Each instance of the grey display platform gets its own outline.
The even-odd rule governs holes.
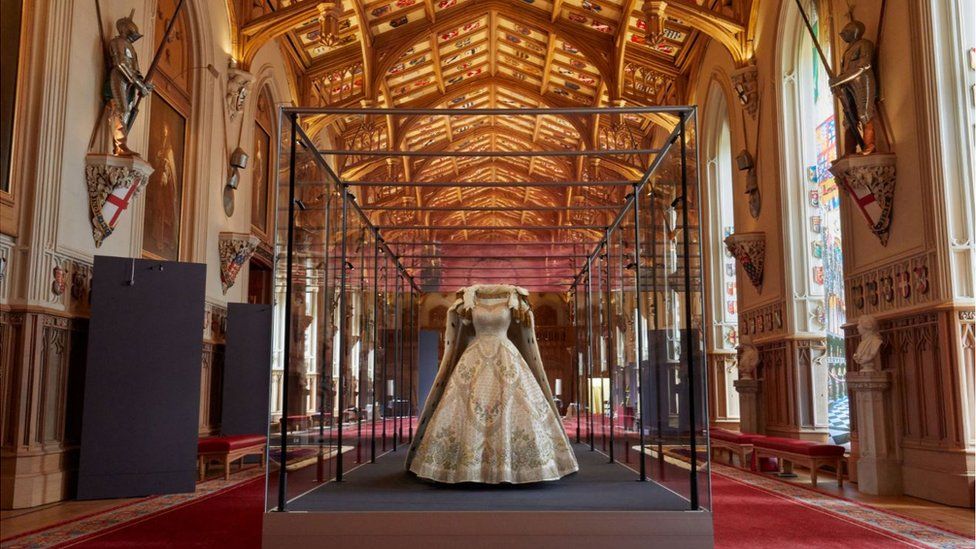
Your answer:
[[[383,546],[436,548],[525,547],[648,547],[666,544],[673,547],[712,547],[711,513],[686,511],[687,501],[654,482],[638,482],[636,473],[620,465],[607,463],[606,456],[583,445],[574,445],[581,471],[558,481],[528,485],[441,485],[421,480],[403,470],[404,452],[390,453],[347,474],[343,483],[328,483],[288,503],[289,513],[266,513],[264,519],[264,548],[326,547],[358,548]]]

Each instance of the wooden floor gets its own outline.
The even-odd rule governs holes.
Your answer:
[[[58,524],[75,520],[135,501],[142,498],[99,500],[87,501],[66,501],[27,509],[7,510],[0,511],[0,530],[4,539],[24,533],[49,527]]]
[[[821,476],[817,490],[826,494],[842,497],[869,505],[919,521],[973,537],[976,533],[976,516],[973,509],[951,507],[911,497],[871,496],[858,492],[855,485],[847,483],[841,489],[827,476]],[[94,514],[136,500],[132,499],[115,499],[91,501],[69,501],[28,509],[0,511],[0,530],[5,538]],[[797,468],[797,478],[781,480],[809,486],[809,476],[804,470]]]
[[[829,474],[821,472],[816,490],[829,495],[837,496],[865,504],[921,522],[970,536],[976,538],[976,512],[972,509],[948,506],[908,496],[876,496],[860,493],[856,484],[845,481],[843,488],[839,488]],[[810,487],[810,478],[807,471],[796,467],[795,472],[798,476],[794,478],[781,478],[781,480]]]

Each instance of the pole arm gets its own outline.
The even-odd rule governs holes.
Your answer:
[[[828,62],[826,57],[821,47],[807,15],[801,3],[801,0],[794,0],[815,47],[826,72],[832,83],[836,77]],[[863,138],[857,127],[858,118],[855,113],[850,111],[850,106],[842,98],[840,101],[845,117],[847,120],[847,125],[851,132],[857,145],[863,149],[865,145]]]
[[[166,42],[170,35],[185,3],[185,0],[179,0],[171,19],[167,24],[160,44],[155,53],[152,61],[143,78],[143,83],[150,83],[152,77],[156,71]],[[142,93],[138,93],[135,98],[129,118],[126,124],[126,132],[131,130],[137,115],[141,101],[145,96],[144,89]]]
[[[795,0],[796,4],[807,30],[813,42],[820,59],[828,75],[832,80],[835,76],[834,73],[819,43],[815,33],[800,0]]]

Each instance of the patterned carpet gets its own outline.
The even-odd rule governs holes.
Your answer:
[[[880,532],[911,545],[947,549],[974,548],[974,541],[968,537],[916,521],[861,503],[844,498],[829,495],[811,488],[779,480],[770,476],[757,474],[721,464],[713,463],[712,468],[713,473],[813,509],[824,513],[836,519],[845,521]]]
[[[264,477],[264,470],[253,466],[232,474],[230,480],[224,480],[222,477],[198,483],[195,492],[141,498],[104,511],[59,524],[37,531],[29,532],[0,541],[0,549],[35,549],[73,544],[95,535],[103,535],[113,530],[128,527],[137,522],[151,518],[184,506],[195,504],[240,487],[249,482],[256,482]]]
[[[945,549],[972,548],[974,544],[971,538],[862,503],[831,495],[768,475],[754,473],[719,463],[712,463],[712,502],[715,515],[716,547],[728,548],[797,547],[932,547]],[[263,471],[251,467],[233,474],[230,480],[214,479],[200,483],[194,493],[143,498],[97,513],[36,531],[1,540],[0,547],[11,549],[78,546],[89,547],[233,547],[237,549],[259,547],[261,513],[264,496]],[[688,471],[689,466],[680,453],[665,451],[667,467]],[[657,455],[647,448],[648,455]]]
[[[961,534],[952,532],[871,506],[845,498],[827,494],[810,487],[778,479],[770,474],[760,474],[712,461],[710,465],[713,476],[718,476],[823,513],[835,519],[860,526],[916,547],[934,547],[944,549],[974,548],[974,540]],[[686,470],[690,469],[689,462],[682,452],[665,450],[666,462],[671,466]],[[651,448],[645,448],[645,454],[657,458],[657,452]],[[823,476],[821,482],[831,482],[830,476]],[[720,530],[716,524],[716,540]],[[639,446],[633,446],[634,452],[638,451]],[[713,490],[719,489],[713,485]]]

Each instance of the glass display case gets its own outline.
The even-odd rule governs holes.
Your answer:
[[[602,185],[610,189],[596,209],[607,212],[603,218],[561,217],[552,230],[587,229],[565,242],[547,242],[530,255],[516,252],[525,245],[513,239],[507,267],[451,268],[450,258],[502,253],[490,241],[463,253],[467,231],[500,229],[457,223],[457,239],[433,239],[429,220],[410,225],[383,196],[401,188],[438,189],[454,184],[478,188],[479,182],[412,181],[390,175],[401,158],[413,155],[433,164],[445,158],[487,157],[499,163],[516,152],[472,146],[471,150],[393,150],[382,139],[353,147],[324,147],[310,140],[304,129],[327,120],[360,120],[363,126],[385,118],[450,116],[454,125],[505,114],[505,110],[282,109],[276,235],[275,349],[272,373],[265,534],[265,546],[283,546],[330,534],[341,544],[408,536],[437,541],[461,531],[492,536],[500,542],[514,535],[595,536],[603,540],[651,538],[707,545],[711,539],[705,375],[703,349],[699,190],[696,171],[695,109],[688,107],[635,107],[610,109],[529,109],[516,111],[523,117],[559,116],[616,121],[617,138],[599,138],[586,150],[538,150],[517,155],[547,159],[565,156],[573,165],[588,166],[575,181],[489,182],[486,186],[519,188],[539,186],[572,196],[571,188],[580,190],[567,213],[588,212],[587,202]],[[445,485],[422,481],[405,470],[404,463],[439,355],[438,342],[420,336],[424,302],[452,298],[457,288],[480,281],[506,282],[558,296],[565,304],[569,340],[565,342],[568,379],[558,378],[551,391],[565,400],[556,405],[580,466],[579,472],[543,485]],[[648,140],[618,138],[629,122],[637,127],[643,120],[664,121]],[[518,517],[499,525],[496,514],[515,511]],[[644,166],[641,171],[620,169],[621,159]],[[547,226],[523,224],[511,232]],[[545,269],[528,261],[544,257]]]

